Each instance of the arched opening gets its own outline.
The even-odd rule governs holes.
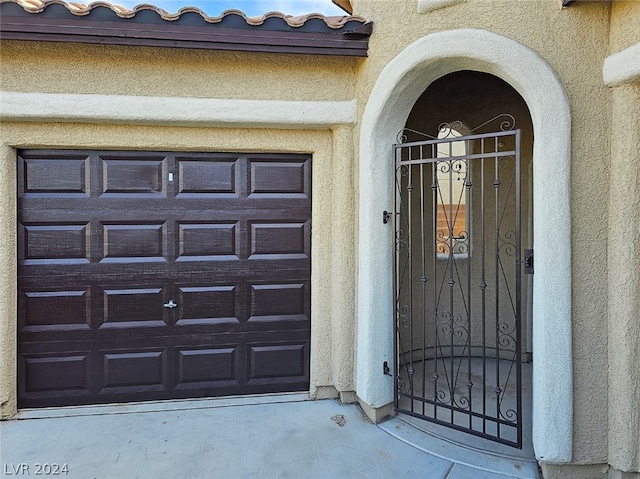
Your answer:
[[[389,224],[383,224],[381,212],[390,210],[394,191],[392,147],[398,132],[403,129],[416,102],[428,86],[445,75],[462,70],[485,72],[504,80],[523,98],[530,112],[536,141],[533,150],[533,242],[536,247],[532,321],[533,327],[533,443],[537,459],[557,463],[571,462],[573,442],[572,338],[571,329],[571,239],[570,192],[571,125],[569,102],[561,84],[548,64],[535,52],[513,40],[484,30],[462,29],[431,34],[417,40],[391,60],[380,73],[368,99],[361,122],[359,157],[359,203],[356,391],[365,410],[380,411],[392,403],[394,395],[393,378],[385,374],[384,363],[393,364],[393,337],[392,234]]]
[[[534,132],[530,111],[524,99],[510,84],[494,75],[476,71],[462,70],[445,75],[431,83],[416,101],[405,124],[405,128],[427,133],[439,128],[443,122],[457,122],[460,134],[481,133],[501,126],[499,122],[505,120],[504,114],[511,115],[514,121],[513,127],[522,131],[521,143],[522,233],[522,247],[534,249],[533,238],[533,154]],[[531,360],[533,350],[532,331],[532,306],[533,278],[529,276],[523,279],[523,350],[526,363]],[[475,208],[471,205],[466,208],[465,226],[467,230],[472,218],[479,213],[479,205]],[[499,119],[479,129],[478,127],[493,118]],[[473,150],[475,145],[465,145],[467,150]],[[438,131],[438,137],[442,137],[442,132]],[[445,133],[450,136],[456,133]],[[467,153],[478,153],[474,150]],[[462,220],[459,215],[458,223]]]
[[[530,277],[523,274],[522,250],[532,249],[530,191],[532,183],[533,129],[528,107],[520,95],[504,81],[487,73],[464,70],[448,74],[431,83],[412,108],[399,144],[395,144],[394,265],[396,364],[396,409],[411,421],[417,419],[443,425],[527,450],[532,455],[530,435],[531,399],[531,343],[526,334],[528,319],[526,305],[531,298]]]

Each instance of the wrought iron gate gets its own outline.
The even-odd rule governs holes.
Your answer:
[[[522,447],[521,310],[520,130],[515,130],[513,119],[507,114],[499,132],[462,134],[461,122],[441,125],[438,135],[425,141],[408,142],[405,129],[394,148],[395,162],[395,189],[392,219],[394,228],[395,348],[395,406],[397,411],[516,447]]]

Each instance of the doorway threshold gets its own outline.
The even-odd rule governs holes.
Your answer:
[[[538,465],[532,450],[519,450],[485,439],[467,434],[405,415],[399,414],[393,418],[377,426],[392,436],[414,447],[427,453],[455,463],[491,474],[520,479],[540,479]]]

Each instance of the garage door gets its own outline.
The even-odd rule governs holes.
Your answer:
[[[311,201],[311,157],[275,154],[250,155],[186,153],[56,151],[31,150],[18,152],[18,287],[18,374],[19,408],[309,390]]]

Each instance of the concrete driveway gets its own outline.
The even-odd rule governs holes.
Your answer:
[[[425,432],[398,417],[379,425],[372,425],[355,405],[343,405],[333,400],[309,401],[304,394],[285,395],[227,399],[213,399],[22,411],[16,420],[0,422],[0,462],[3,477],[55,476],[80,479],[177,478],[383,478],[471,479],[539,478],[535,461],[499,454],[487,454],[474,447],[468,448]]]

